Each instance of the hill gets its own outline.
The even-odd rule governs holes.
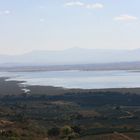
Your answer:
[[[101,63],[112,63],[125,62],[140,61],[140,49],[132,50],[106,50],[91,49],[75,48],[72,48],[68,49],[60,51],[35,51],[20,55],[0,55],[0,60],[1,60],[0,64],[7,65],[30,65],[45,65],[43,64],[52,65],[60,65],[69,64],[67,65],[76,64],[82,64]]]

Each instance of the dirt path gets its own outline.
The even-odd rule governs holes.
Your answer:
[[[115,135],[121,138],[123,139],[121,140],[135,140],[131,138],[124,134],[116,132],[114,132]]]
[[[120,117],[120,119],[123,119],[130,118],[134,117],[134,114],[128,111],[124,111],[129,115]]]

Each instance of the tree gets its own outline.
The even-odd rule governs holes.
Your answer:
[[[64,126],[61,130],[61,134],[65,136],[66,136],[72,133],[73,131],[71,127],[69,126]]]
[[[61,134],[62,138],[64,138],[68,140],[72,140],[71,139],[76,137],[77,136],[77,132],[76,134],[70,126],[64,126],[61,130]]]

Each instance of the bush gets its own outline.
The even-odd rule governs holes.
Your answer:
[[[73,133],[73,129],[69,126],[64,126],[61,130],[61,132],[62,136],[66,136],[72,133]]]
[[[73,126],[72,128],[74,132],[80,134],[82,129],[80,128],[82,127],[77,126]]]
[[[10,137],[9,140],[20,140],[20,138],[16,137]]]
[[[59,136],[60,132],[60,129],[56,127],[54,128],[52,128],[48,130],[48,136],[53,137],[51,136],[57,137],[55,136]]]

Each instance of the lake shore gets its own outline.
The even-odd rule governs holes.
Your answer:
[[[8,78],[3,76],[0,80],[0,121],[12,124],[7,126],[3,123],[2,126],[7,135],[10,129],[13,133],[18,132],[18,137],[25,139],[34,138],[31,140],[44,140],[45,137],[48,137],[48,131],[57,128],[60,130],[65,126],[69,126],[71,128],[80,128],[77,136],[78,140],[82,138],[89,137],[97,137],[104,134],[108,135],[112,134],[114,137],[114,132],[123,133],[132,133],[136,135],[140,133],[140,93],[140,88],[131,88],[109,89],[68,89],[60,87],[44,86],[21,86],[24,81],[4,81]],[[24,92],[23,88],[26,88],[30,90],[28,94]],[[28,133],[30,135],[24,135]],[[8,136],[6,135],[4,138]]]
[[[48,86],[30,85],[26,85],[25,89],[26,88],[30,90],[30,94],[34,95],[57,95],[71,93],[91,93],[89,92],[94,93],[100,92],[103,93],[105,92],[106,93],[114,92],[119,93],[117,92],[125,94],[126,93],[136,94],[140,94],[140,89],[139,87],[133,88],[114,88],[98,89],[83,89],[77,88],[72,89],[60,87]],[[21,86],[25,81],[15,81],[17,80],[11,81],[7,81],[8,77],[0,77],[0,95],[15,95],[24,94],[24,91],[21,89],[25,88]]]

